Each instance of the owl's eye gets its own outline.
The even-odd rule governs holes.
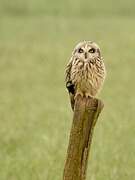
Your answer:
[[[79,48],[78,52],[81,53],[83,53],[85,51],[81,48]]]
[[[95,49],[93,48],[91,48],[91,50],[90,48],[88,52],[91,53],[95,53]]]

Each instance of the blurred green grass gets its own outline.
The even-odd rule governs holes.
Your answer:
[[[103,89],[100,95],[106,105],[100,117],[95,130],[90,157],[88,173],[88,179],[95,180],[111,180],[116,179],[130,180],[135,178],[135,170],[134,172],[135,160],[134,156],[135,148],[134,136],[135,132],[135,124],[133,116],[135,108],[134,94],[135,90],[134,79],[135,73],[134,69],[135,65],[134,58],[135,34],[135,25],[134,21],[135,11],[135,1],[109,1],[105,0],[98,2],[97,0],[92,3],[89,1],[58,1],[29,0],[27,1],[16,0],[12,1],[0,1],[0,92],[1,96],[0,117],[0,179],[3,180],[57,180],[62,179],[62,175],[68,142],[69,133],[72,121],[72,113],[69,102],[68,95],[65,89],[64,80],[64,69],[70,57],[74,45],[81,40],[86,39],[96,41],[101,47],[107,69],[107,78]]]
[[[72,0],[65,1],[61,0],[57,1],[51,0],[22,0],[15,0],[11,1],[5,0],[1,0],[0,3],[0,14],[13,15],[22,15],[22,16],[26,15],[30,15],[34,16],[37,15],[45,15],[66,16],[70,17],[75,16],[83,17],[100,16],[113,16],[118,16],[116,15],[123,16],[133,16],[135,15],[135,11],[134,10],[135,4],[134,0],[125,1],[121,0],[117,1],[118,0],[111,1],[113,0],[106,0],[100,1],[96,0],[92,1],[86,0],[85,1],[81,0],[76,0],[72,1]]]

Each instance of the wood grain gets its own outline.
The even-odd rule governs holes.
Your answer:
[[[104,106],[101,100],[93,98],[87,98],[83,97],[83,99],[79,94],[76,99],[75,104],[73,120],[72,126],[70,134],[69,143],[67,152],[67,156],[64,169],[63,180],[85,180],[86,178],[86,173],[90,148],[90,147],[92,140],[93,131],[99,115]]]

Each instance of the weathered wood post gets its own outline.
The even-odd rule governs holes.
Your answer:
[[[76,99],[74,113],[72,127],[71,129],[69,143],[67,153],[67,157],[64,170],[63,179],[64,180],[85,180],[86,178],[86,174],[88,159],[89,152],[92,139],[93,131],[97,120],[100,113],[103,108],[103,104],[102,101],[94,98],[82,98],[79,94]]]

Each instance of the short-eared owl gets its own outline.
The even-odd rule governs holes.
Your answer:
[[[74,103],[75,99],[79,93],[82,96],[90,97],[94,97],[98,93],[102,86],[105,78],[106,72],[104,64],[103,59],[101,56],[100,48],[99,47],[95,42],[87,41],[83,41],[76,45],[75,49],[74,49],[70,60],[66,68],[66,86],[69,92],[71,103],[72,109],[74,109]]]

